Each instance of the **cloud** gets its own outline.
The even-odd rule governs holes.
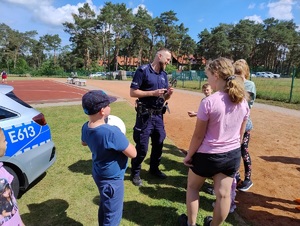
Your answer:
[[[83,7],[84,3],[88,3],[93,10],[97,13],[98,9],[93,3],[92,0],[87,0],[83,3],[78,3],[77,5],[73,5],[67,4],[61,7],[56,8],[52,5],[53,1],[51,0],[1,0],[3,1],[23,8],[28,10],[31,15],[32,20],[41,22],[47,25],[58,27],[62,26],[62,23],[66,22],[73,22],[72,13],[78,14],[78,8]]]
[[[247,19],[253,21],[258,24],[264,23],[263,22],[263,21],[261,17],[262,16],[254,15],[252,16],[248,16],[243,19]]]
[[[132,11],[134,15],[138,13],[137,12],[140,6],[143,10],[144,9],[147,10],[148,14],[152,17],[153,17],[153,13],[149,11],[148,10],[144,4],[141,4],[136,7],[132,9]]]
[[[264,3],[260,3],[259,5],[259,9],[263,10],[266,6],[266,4]]]
[[[267,8],[268,6],[269,10],[268,14],[270,17],[274,17],[275,19],[284,20],[289,20],[293,19],[292,9],[292,5],[294,4],[293,0],[278,0],[280,1],[268,3]]]
[[[255,7],[255,3],[253,3],[249,5],[248,8],[249,9],[254,9]]]
[[[204,19],[202,18],[200,18],[196,21],[199,23],[203,23]]]

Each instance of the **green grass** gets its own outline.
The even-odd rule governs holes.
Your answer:
[[[261,99],[277,101],[284,102],[289,102],[290,98],[291,88],[292,79],[290,78],[271,79],[267,78],[254,78],[251,80],[255,83],[257,90],[257,98]],[[295,79],[294,81],[291,99],[291,103],[296,104],[300,104],[300,81],[299,79]]]
[[[53,166],[49,168],[46,174],[42,177],[28,190],[24,193],[18,201],[22,219],[27,226],[54,225],[86,225],[90,226],[97,225],[97,215],[99,198],[99,194],[91,175],[91,154],[88,148],[81,146],[81,126],[87,119],[80,106],[66,106],[62,107],[52,107],[39,109],[46,117],[47,121],[51,128],[52,134],[57,150],[57,160]],[[179,215],[186,212],[185,203],[185,199],[187,168],[182,164],[183,156],[174,145],[167,139],[164,146],[164,151],[161,163],[161,168],[169,177],[165,180],[161,180],[154,178],[147,173],[149,166],[149,152],[142,166],[141,176],[143,180],[144,186],[139,188],[132,185],[129,179],[129,169],[125,176],[125,188],[124,211],[123,218],[120,224],[125,226],[138,225],[161,225],[172,226],[177,224],[177,219]],[[127,129],[127,137],[132,142],[132,135],[135,118],[135,113],[133,108],[126,102],[116,102],[111,105],[112,109],[111,114],[119,117],[125,122]],[[198,224],[202,226],[204,217],[212,214],[212,204],[214,197],[201,191],[200,194],[201,198],[198,219]],[[242,225],[237,222],[234,214],[230,214],[224,225]]]
[[[291,109],[300,110],[300,79],[295,79],[294,81],[291,98],[290,97],[291,91],[291,87],[292,79],[290,78],[271,79],[267,78],[252,78],[252,81],[255,83],[257,92],[257,102],[283,107]],[[207,81],[184,81],[178,80],[176,89],[177,88],[196,91],[197,90],[201,91],[201,86]],[[291,102],[289,104],[290,98]]]

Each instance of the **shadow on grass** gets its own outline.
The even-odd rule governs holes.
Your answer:
[[[25,225],[32,225],[37,226],[44,225],[42,226],[59,225],[63,225],[82,226],[83,224],[76,221],[71,218],[68,217],[66,211],[68,209],[69,205],[65,200],[59,199],[53,199],[37,204],[29,204],[28,207],[30,213],[28,213],[21,215],[21,217]]]
[[[176,225],[178,217],[177,210],[176,208],[169,206],[170,207],[164,206],[159,206],[155,205],[151,206],[137,202],[138,201],[129,201],[124,203],[123,218],[135,223],[135,225],[143,226],[156,225]]]
[[[169,152],[173,154],[175,156],[179,157],[184,158],[185,155],[182,152],[180,148],[179,150],[176,146],[169,144],[164,144],[163,148],[163,152]]]
[[[83,173],[85,175],[91,175],[92,173],[92,160],[81,160],[77,161],[77,162],[73,164],[68,167],[70,171],[74,172],[75,173]]]

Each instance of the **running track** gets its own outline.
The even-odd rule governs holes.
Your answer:
[[[82,97],[87,91],[84,87],[76,86],[65,83],[58,82],[51,80],[12,80],[7,82],[7,85],[10,85],[14,87],[14,93],[21,99],[29,104],[40,104],[49,103],[68,102],[81,101]]]

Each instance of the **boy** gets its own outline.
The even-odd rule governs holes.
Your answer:
[[[24,224],[21,219],[16,200],[16,198],[15,198],[10,184],[12,183],[13,177],[12,175],[8,173],[4,167],[2,162],[0,162],[0,225],[3,226],[9,225],[24,226]],[[0,127],[0,157],[4,156],[6,151],[7,143],[5,139],[4,133],[2,129]]]
[[[211,86],[207,83],[203,85],[202,88],[202,92],[205,96],[206,97],[210,96],[212,94],[212,90]],[[193,117],[197,116],[197,112],[192,111],[188,111],[188,115],[191,117]],[[203,97],[202,101],[204,99]]]
[[[82,127],[82,135],[81,137],[83,146],[88,146],[92,153],[92,175],[100,194],[100,201],[98,213],[98,221],[99,225],[119,225],[122,217],[124,190],[124,176],[127,165],[128,157],[132,158],[136,157],[136,149],[128,140],[118,127],[109,125],[105,123],[105,119],[109,116],[111,110],[109,104],[115,101],[117,98],[108,97],[102,90],[91,90],[82,97],[82,105],[84,112],[88,115],[89,119]]]

